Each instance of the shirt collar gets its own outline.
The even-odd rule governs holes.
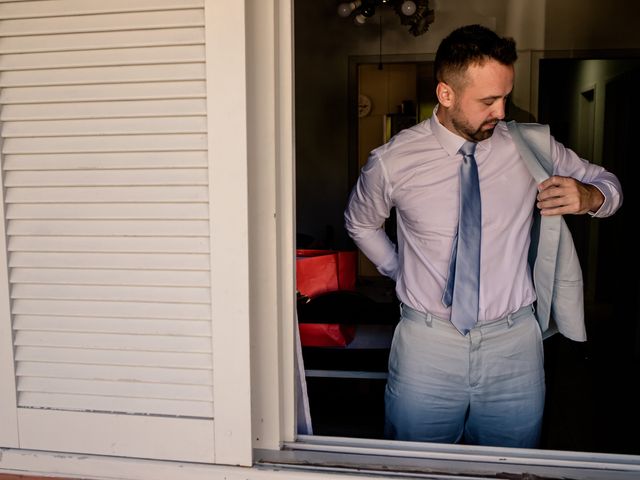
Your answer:
[[[442,147],[450,156],[454,156],[458,154],[459,150],[466,141],[464,138],[452,132],[440,123],[436,115],[438,109],[438,105],[436,105],[431,116],[430,121],[431,130]],[[493,137],[491,137],[478,143],[477,144],[476,150],[485,150],[488,152],[491,148],[491,141]]]

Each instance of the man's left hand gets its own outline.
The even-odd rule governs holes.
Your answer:
[[[553,176],[538,185],[537,206],[540,210],[542,215],[582,214],[589,212],[596,212],[604,202],[604,197],[601,191],[596,187],[592,185],[583,183],[571,177]]]

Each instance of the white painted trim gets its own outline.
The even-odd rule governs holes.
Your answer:
[[[293,144],[293,53],[292,0],[279,0],[275,2],[247,2],[247,87],[250,262],[252,387],[253,448],[278,450],[284,440],[294,440],[296,435],[294,381],[293,342],[295,307],[294,175]]]
[[[20,445],[22,449],[43,450],[50,449],[53,445],[61,452],[78,452],[146,458],[160,458],[170,460],[213,462],[213,421],[200,419],[99,413],[95,412],[79,412],[21,408],[17,410],[20,426]]]
[[[297,427],[296,414],[294,349],[296,307],[295,268],[295,166],[294,153],[295,149],[294,114],[294,49],[293,0],[278,0],[275,19],[277,44],[276,53],[276,82],[277,162],[277,219],[278,241],[277,245],[278,267],[278,288],[280,355],[280,392],[281,424],[280,438],[285,441],[295,440]]]
[[[17,447],[19,443],[17,416],[17,404],[13,347],[13,340],[10,297],[9,292],[9,276],[7,258],[6,228],[4,200],[5,196],[4,187],[4,173],[1,169],[3,165],[2,158],[2,142],[0,138],[0,427],[0,447]]]
[[[285,444],[285,449],[303,451],[317,451],[325,453],[351,454],[420,459],[474,462],[482,462],[499,465],[536,466],[558,468],[576,468],[596,470],[616,470],[640,473],[640,456],[632,455],[516,448],[496,447],[418,442],[314,436],[300,435],[297,442]]]
[[[206,0],[205,5],[205,20],[209,171],[211,256],[211,268],[214,419],[216,463],[251,465],[251,395],[249,329],[249,261],[248,228],[247,133],[245,21],[245,2],[223,2],[219,0]]]
[[[246,2],[247,80],[247,105],[249,209],[250,289],[252,375],[252,396],[253,448],[279,448],[280,393],[277,387],[281,373],[278,367],[278,335],[276,198],[276,131],[278,127],[275,115],[276,82],[275,75],[275,41],[274,2]]]
[[[292,451],[274,452],[274,458],[279,455],[284,463],[272,463],[267,460],[251,468],[232,466],[136,459],[106,456],[63,454],[53,452],[7,449],[0,452],[0,473],[10,473],[26,475],[52,475],[73,478],[104,480],[156,480],[160,478],[170,478],[174,480],[336,480],[371,480],[383,478],[412,478],[461,480],[496,479],[496,472],[516,478],[534,478],[570,478],[576,480],[634,480],[638,478],[638,464],[598,464],[587,462],[570,467],[561,465],[539,466],[507,463],[505,457],[485,458],[483,462],[460,460],[443,457],[439,459],[424,459],[420,464],[413,459],[408,459],[396,469],[384,462],[393,462],[395,457],[361,454],[355,455],[320,452],[298,452]],[[255,455],[259,458],[266,457],[265,451],[258,451]],[[523,475],[522,472],[530,472],[529,476]],[[342,463],[346,466],[338,467]]]

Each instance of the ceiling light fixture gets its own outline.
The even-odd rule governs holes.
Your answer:
[[[428,0],[353,0],[353,1],[340,3],[337,8],[338,15],[345,18],[352,17],[356,25],[362,25],[366,23],[367,19],[375,15],[377,7],[392,7],[400,18],[401,24],[409,26],[409,32],[415,36],[423,35],[427,30],[429,26],[434,20],[434,11],[429,9]]]

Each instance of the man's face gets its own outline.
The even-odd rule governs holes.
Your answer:
[[[469,66],[465,74],[465,82],[454,90],[455,94],[449,112],[450,124],[458,134],[468,140],[477,142],[489,138],[492,134],[498,121],[503,119],[505,115],[505,104],[508,96],[512,91],[514,79],[514,71],[513,66],[506,66],[494,60],[487,60],[483,65],[476,64]]]

